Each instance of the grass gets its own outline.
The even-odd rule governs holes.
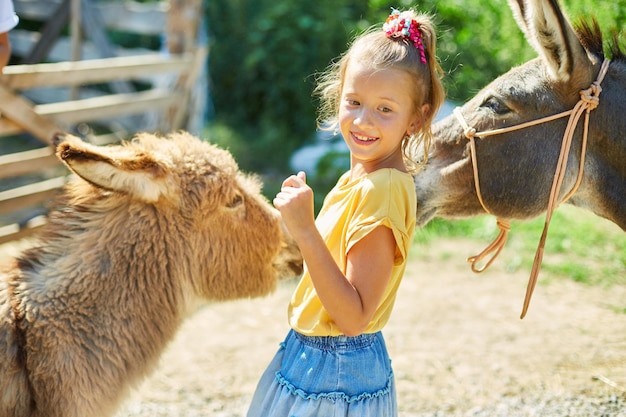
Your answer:
[[[546,243],[541,270],[542,280],[567,278],[583,284],[609,287],[615,285],[626,285],[626,233],[614,224],[591,213],[568,205],[563,205],[553,215]],[[484,248],[498,235],[495,218],[490,216],[454,221],[435,220],[416,232],[415,245],[427,245],[440,237],[453,238],[464,238],[484,242]],[[544,226],[545,216],[526,222],[512,222],[508,241],[496,262],[504,262],[506,270],[515,271],[521,269],[530,271],[537,247]]]

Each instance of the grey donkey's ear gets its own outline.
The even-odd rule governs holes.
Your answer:
[[[560,8],[557,0],[508,0],[518,25],[531,45],[545,62],[552,78],[561,81],[568,81],[579,67],[587,68],[589,64],[589,58],[568,20]]]

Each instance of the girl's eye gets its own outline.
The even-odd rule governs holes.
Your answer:
[[[379,111],[381,111],[383,113],[388,113],[392,111],[389,107],[381,106],[380,108],[379,106]]]
[[[349,105],[354,106],[358,106],[360,103],[356,100],[352,100],[348,99],[347,102]]]

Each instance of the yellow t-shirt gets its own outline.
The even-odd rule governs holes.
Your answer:
[[[316,220],[316,225],[339,268],[346,274],[347,255],[352,246],[377,227],[382,225],[391,228],[396,242],[396,255],[392,274],[379,305],[364,333],[373,333],[381,330],[388,321],[394,304],[398,287],[405,269],[408,252],[412,242],[416,219],[416,195],[412,175],[394,169],[381,169],[350,182],[349,172],[343,175],[335,186],[326,197],[322,208]],[[306,265],[304,274],[293,294],[288,309],[289,324],[296,331],[307,336],[335,336],[343,334],[323,306],[317,294]]]

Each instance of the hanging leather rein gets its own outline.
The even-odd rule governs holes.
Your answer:
[[[525,316],[535,287],[541,264],[550,220],[555,209],[574,194],[582,181],[588,133],[589,113],[599,105],[599,95],[602,90],[600,85],[608,70],[610,60],[605,59],[598,74],[597,78],[588,89],[580,91],[580,99],[573,109],[547,117],[504,128],[478,132],[467,124],[459,108],[454,108],[454,113],[464,130],[464,134],[470,143],[470,155],[472,163],[475,188],[480,204],[488,214],[493,214],[486,206],[481,193],[478,175],[475,141],[475,137],[483,138],[517,130],[569,116],[568,123],[564,133],[559,157],[549,197],[544,228],[535,256],[527,288],[520,320]],[[562,200],[557,201],[565,174],[568,158],[574,132],[579,120],[585,112],[584,126],[578,175],[576,182],[572,188]],[[480,254],[467,258],[474,272],[479,273],[487,269],[498,255],[506,243],[510,226],[509,221],[498,218],[497,223],[500,232],[497,238],[484,250]],[[493,253],[481,268],[476,265],[491,253]]]

